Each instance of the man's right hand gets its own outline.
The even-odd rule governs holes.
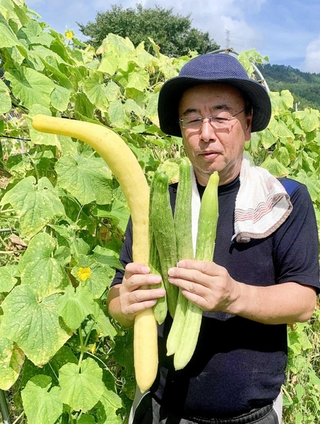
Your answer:
[[[129,263],[125,269],[125,274],[122,283],[112,287],[109,291],[107,302],[109,313],[113,317],[122,325],[128,327],[133,325],[135,316],[140,312],[154,306],[159,298],[165,296],[165,290],[162,288],[151,288],[161,282],[161,276],[154,274],[150,274],[150,268],[146,265],[135,263]]]

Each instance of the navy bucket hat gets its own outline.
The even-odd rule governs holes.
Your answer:
[[[178,109],[180,100],[184,91],[196,85],[213,82],[225,83],[243,91],[251,103],[253,109],[252,132],[260,131],[266,128],[269,122],[271,115],[271,104],[268,92],[263,85],[256,81],[249,78],[245,70],[237,58],[228,54],[224,53],[213,54],[209,53],[193,58],[183,66],[178,76],[170,79],[164,83],[159,93],[158,112],[160,127],[163,132],[170,135],[181,137],[181,132],[179,122]]]

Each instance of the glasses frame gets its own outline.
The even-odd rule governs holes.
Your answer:
[[[190,122],[189,125],[184,124],[184,119],[187,119],[184,117],[179,118],[179,124],[185,129],[192,129],[197,130],[201,128],[205,119],[208,119],[208,122],[213,128],[218,129],[227,129],[229,126],[228,122],[234,120],[234,118],[243,112],[248,108],[244,107],[243,109],[236,113],[226,118],[219,118],[216,116],[203,117],[199,116],[198,118]],[[227,125],[225,127],[221,126],[216,128],[214,124],[216,123],[225,124]],[[198,128],[198,123],[200,123],[199,127]],[[213,121],[216,120],[218,121]]]

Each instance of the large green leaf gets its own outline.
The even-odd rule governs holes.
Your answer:
[[[87,96],[91,103],[97,106],[100,110],[104,111],[108,111],[108,98],[105,86],[101,80],[102,75],[100,75],[97,73],[91,73],[85,81],[83,85],[84,92]]]
[[[20,40],[25,40],[29,44],[36,45],[40,44],[49,48],[51,44],[54,39],[54,37],[47,32],[43,30],[43,29],[39,22],[34,20],[30,20],[18,31],[18,36]],[[33,51],[31,51],[30,54],[31,56]]]
[[[64,320],[68,327],[75,331],[80,326],[83,321],[89,314],[93,314],[94,309],[94,305],[93,296],[87,287],[80,286],[76,288],[70,286],[65,292],[63,296],[61,296],[59,300],[58,307],[59,314]]]
[[[82,361],[80,366],[70,363],[63,366],[59,372],[59,380],[61,388],[61,400],[75,410],[80,410],[86,412],[95,406],[95,405],[100,399],[104,392],[104,386],[102,378],[102,370],[93,359],[89,358]]]
[[[20,219],[20,223],[23,234],[30,237],[34,235],[38,232],[53,219],[58,216],[62,216],[65,214],[63,205],[62,204],[57,193],[48,179],[44,177],[40,179],[37,184],[35,177],[31,176],[22,180],[8,192],[7,191],[1,201],[1,205],[11,204]]]
[[[0,48],[5,48],[22,45],[21,44],[12,30],[8,24],[6,20],[2,14],[0,14],[0,35],[1,33],[0,42]],[[6,7],[9,5],[13,3],[6,1],[7,5],[4,5],[4,9],[2,4],[0,4],[0,12],[2,13],[6,13],[7,11]]]
[[[104,392],[100,400],[101,405],[104,410],[105,419],[106,420],[101,423],[104,424],[121,424],[123,421],[120,415],[116,412],[123,406],[121,402],[121,398],[113,391],[106,388],[105,388]]]
[[[125,128],[127,127],[129,123],[129,119],[125,109],[125,107],[122,101],[120,100],[116,100],[111,102],[110,103],[108,111],[109,120],[112,126],[114,127]]]
[[[88,287],[91,293],[95,299],[99,299],[102,295],[110,285],[112,278],[114,275],[114,270],[110,266],[106,265],[102,265],[97,261],[95,257],[89,256],[79,256],[79,264],[72,269],[72,273],[78,280],[81,284]]]
[[[288,169],[283,165],[276,159],[269,156],[268,156],[265,161],[260,166],[266,169],[273,175],[277,177],[281,177],[288,176]]]
[[[52,388],[51,378],[47,376],[43,375],[41,376],[37,376],[30,380],[22,391],[21,393],[24,410],[29,423],[40,424],[54,424],[62,413],[63,411],[63,404],[60,395],[60,388],[56,386]]]
[[[64,263],[60,263],[54,255],[56,248],[56,240],[46,233],[39,233],[31,240],[26,251],[20,261],[19,266],[21,273],[21,279],[22,283],[31,287],[40,299],[55,293],[60,292],[65,288],[68,283],[65,272],[63,267]]]
[[[5,390],[9,390],[18,378],[24,361],[24,354],[12,341],[5,337],[0,337],[0,389]]]
[[[21,285],[14,288],[2,303],[3,315],[0,327],[0,336],[7,337],[18,345],[35,365],[40,366],[45,365],[63,345],[69,339],[70,335],[61,325],[57,311],[57,303],[60,296],[57,294],[41,300],[37,298],[36,294],[32,288],[25,285]]]
[[[102,335],[106,337],[108,337],[112,339],[116,336],[117,332],[115,328],[111,322],[110,321],[109,316],[108,318],[103,310],[102,310],[97,302],[95,302],[94,305],[94,315],[95,327],[97,331],[97,332],[100,336]]]
[[[2,293],[9,292],[15,285],[17,281],[18,273],[18,266],[16,265],[8,265],[0,267],[0,292]]]
[[[310,109],[312,108],[308,108],[303,111],[298,111],[294,113],[295,117],[299,120],[301,128],[306,132],[310,132],[315,130],[315,129],[319,127],[320,121],[320,112],[316,110]]]
[[[1,80],[0,81],[0,113],[6,113],[10,111],[12,106],[11,101],[10,95],[10,91],[6,84]]]
[[[14,96],[20,100],[26,108],[31,108],[35,104],[39,104],[48,107],[51,105],[51,94],[54,88],[54,82],[43,74],[33,69],[24,67],[20,67],[19,69],[12,69],[9,71],[5,72],[5,78],[10,81]]]
[[[93,156],[89,158],[86,158],[81,155],[74,155],[70,156],[65,156],[60,159],[56,165],[56,171],[58,175],[58,183],[59,187],[63,188],[73,196],[77,198],[80,203],[85,205],[94,202],[101,204],[107,204],[111,203],[112,197],[112,190],[111,186],[112,182],[112,176],[111,172],[102,159]]]

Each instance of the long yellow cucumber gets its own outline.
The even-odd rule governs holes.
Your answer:
[[[210,177],[202,197],[198,223],[198,229],[196,245],[196,259],[204,261],[212,261],[214,253],[216,234],[216,230],[218,218],[218,196],[219,174],[215,171]],[[174,355],[174,366],[177,371],[184,368],[190,360],[196,347],[200,330],[202,318],[202,310],[195,304],[189,301],[179,346]]]
[[[101,125],[79,121],[48,116],[39,114],[34,117],[32,124],[35,129],[42,132],[70,136],[83,141],[91,146],[105,161],[118,181],[129,205],[133,226],[133,261],[139,263],[148,264],[149,258],[149,187],[144,174],[134,154],[122,138],[111,130]],[[134,361],[136,380],[140,389],[143,393],[150,388],[154,381],[157,373],[158,363],[157,326],[152,307],[142,312],[136,316],[134,326]]]

